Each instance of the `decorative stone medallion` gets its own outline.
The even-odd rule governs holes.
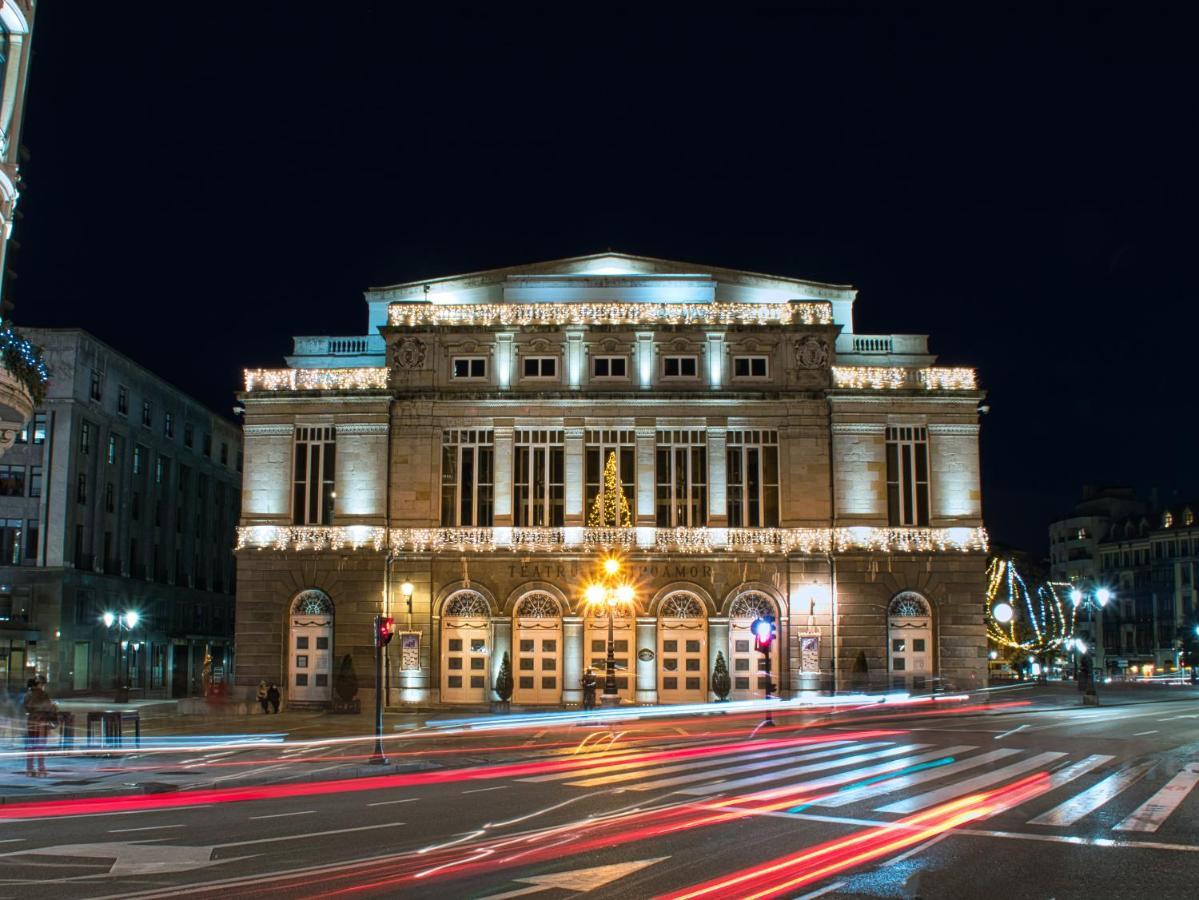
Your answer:
[[[827,342],[810,335],[794,343],[795,358],[799,367],[805,369],[817,369],[827,367],[829,363],[829,348]]]
[[[426,344],[413,336],[405,336],[397,343],[394,357],[397,367],[404,369],[417,369],[423,366],[426,355]]]

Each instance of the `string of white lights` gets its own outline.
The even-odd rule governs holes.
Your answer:
[[[662,324],[784,324],[831,325],[833,321],[831,304],[825,301],[813,302],[763,303],[503,303],[477,304],[392,303],[389,307],[389,324],[396,326],[492,325],[525,325],[618,324],[639,325]]]

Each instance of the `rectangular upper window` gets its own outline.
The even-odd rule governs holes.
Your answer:
[[[174,438],[174,414],[166,411],[163,418],[163,433],[165,438]]]
[[[454,357],[452,361],[451,371],[453,379],[482,379],[486,377],[486,359],[479,357]]]
[[[149,428],[152,424],[152,403],[148,400],[144,400],[142,406],[142,425]]]
[[[119,385],[117,399],[117,412],[122,415],[128,415],[129,396],[129,392],[127,387],[123,385]]]
[[[626,357],[620,356],[601,356],[592,358],[592,377],[598,379],[627,379],[628,361]]]
[[[769,374],[768,357],[764,356],[735,356],[733,363],[733,374],[735,378],[767,378]]]
[[[899,426],[886,428],[886,469],[889,524],[893,526],[911,526],[924,527],[929,525],[929,456],[927,428],[918,426]]]
[[[99,401],[102,399],[102,374],[99,369],[92,368],[91,373],[89,396],[92,400]]]
[[[662,361],[662,377],[667,378],[696,378],[698,370],[698,364],[696,356],[665,356]]]
[[[524,378],[531,378],[552,379],[557,378],[557,359],[553,357],[527,357],[522,360],[522,373]]]

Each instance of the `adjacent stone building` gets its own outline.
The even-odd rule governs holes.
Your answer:
[[[620,691],[629,703],[707,702],[718,653],[731,669],[734,698],[763,695],[749,624],[761,613],[775,615],[780,629],[772,668],[782,693],[857,685],[978,687],[986,678],[985,553],[978,468],[978,389],[973,369],[939,367],[923,335],[857,335],[850,287],[618,254],[605,254],[370,289],[366,337],[298,337],[286,368],[248,371],[243,395],[246,461],[237,557],[237,683],[247,693],[263,678],[284,684],[290,702],[328,703],[338,660],[349,654],[363,685],[370,686],[373,615],[393,615],[400,633],[388,651],[387,698],[395,702],[486,703],[505,653],[511,657],[517,704],[577,704],[584,667],[603,668],[609,613],[583,601],[602,557],[617,556],[635,599],[617,608],[613,623]],[[631,527],[589,519],[598,497],[617,489],[602,476],[612,458]]]
[[[182,696],[201,693],[205,658],[211,661],[211,678],[219,683],[231,673],[234,578],[233,548],[239,501],[241,438],[238,428],[86,332],[68,329],[27,329],[28,336],[44,350],[52,375],[43,401],[0,464],[0,690],[19,691],[34,673],[46,679],[54,696],[112,689],[125,679],[137,696]],[[129,611],[136,614],[134,628],[125,627]],[[113,625],[105,625],[104,613],[113,613]]]

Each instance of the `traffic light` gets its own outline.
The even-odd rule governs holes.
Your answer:
[[[755,620],[750,627],[755,639],[755,651],[769,653],[777,633],[774,617],[770,615],[764,615]]]
[[[379,615],[375,617],[376,647],[386,647],[394,635],[394,618]]]

